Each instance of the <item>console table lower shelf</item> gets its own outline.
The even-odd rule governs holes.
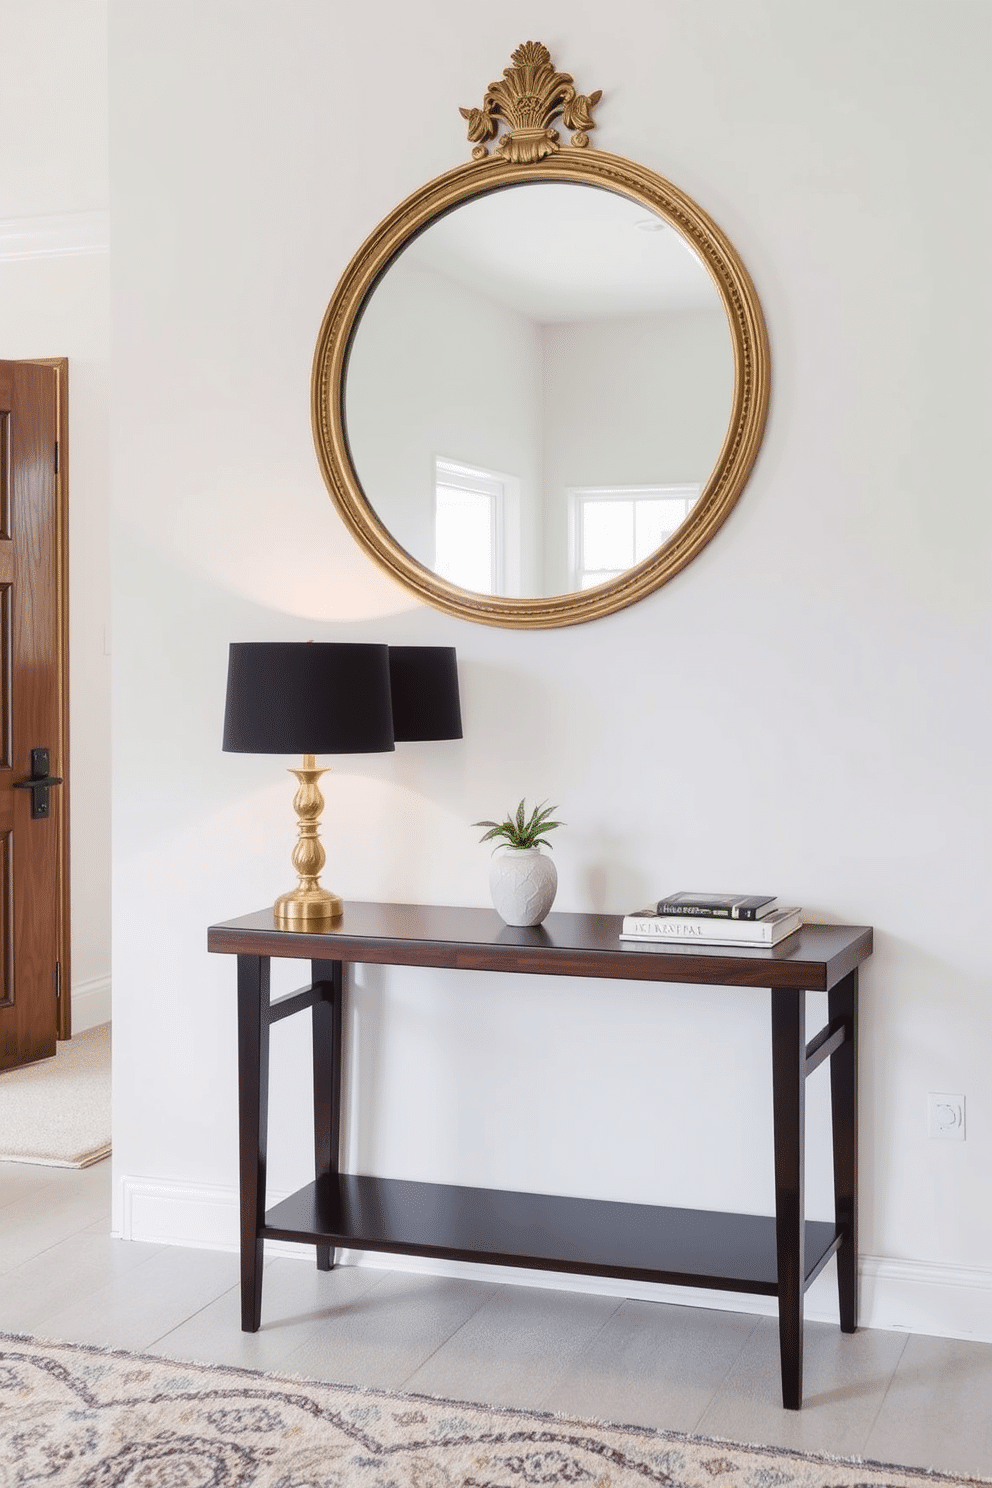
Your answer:
[[[341,918],[321,930],[292,931],[276,927],[271,909],[209,927],[208,950],[238,957],[238,1015],[242,1328],[254,1332],[260,1327],[264,1241],[278,1239],[315,1245],[317,1269],[330,1270],[340,1247],[773,1296],[778,1300],[783,1405],[798,1410],[802,1402],[804,1295],[827,1261],[836,1254],[841,1331],[857,1328],[857,1032],[858,968],[872,953],[871,927],[807,926],[773,949],[647,946],[619,942],[620,917],[554,913],[538,928],[509,928],[490,910],[348,902]],[[345,966],[356,963],[663,983],[767,989],[770,994],[775,1198],[774,1218],[353,1175],[339,1171]],[[307,1011],[312,1016],[314,1181],[270,1209],[265,1206],[270,1027],[284,1018]],[[810,1072],[829,1060],[835,1221],[808,1221],[804,1205],[805,1085]],[[311,981],[298,991],[270,999],[271,957],[309,960]],[[805,992],[827,992],[828,1022],[806,1042]]]
[[[262,1238],[447,1259],[778,1296],[775,1218],[343,1174],[322,1176],[270,1209],[260,1230]],[[840,1246],[841,1236],[833,1223],[807,1220],[805,1224],[806,1288]]]

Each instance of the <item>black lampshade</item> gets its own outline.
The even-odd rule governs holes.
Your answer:
[[[224,751],[281,754],[341,754],[383,752],[394,749],[390,685],[390,649],[385,644],[311,643],[232,643],[230,649],[223,745]]]
[[[388,646],[391,684],[394,738],[399,742],[460,739],[462,734],[456,655],[454,647],[420,646]]]

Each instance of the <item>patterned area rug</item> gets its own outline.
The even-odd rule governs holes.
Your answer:
[[[0,1485],[5,1488],[54,1483],[60,1488],[528,1488],[532,1485],[586,1485],[590,1488],[816,1488],[919,1488],[919,1484],[972,1485],[981,1480],[669,1433],[333,1385],[0,1334]]]

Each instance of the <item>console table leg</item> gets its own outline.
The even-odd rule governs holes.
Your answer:
[[[772,1042],[778,1301],[783,1404],[786,1409],[800,1410],[802,1403],[803,1357],[803,1319],[805,1268],[804,1165],[805,1131],[805,993],[795,989],[772,989]]]
[[[324,996],[313,1004],[312,1013],[315,1178],[336,1176],[339,1170],[343,981],[341,961],[311,961],[312,980],[315,985],[319,983],[325,988]],[[317,1245],[317,1269],[324,1271],[331,1270],[334,1263],[333,1246]]]
[[[841,1330],[848,1333],[856,1331],[858,1306],[857,1152],[858,1138],[857,1115],[857,1076],[858,973],[856,969],[828,992],[829,1021],[842,1019],[847,1023],[848,1038],[832,1055],[830,1067],[835,1211],[836,1224],[843,1237],[837,1256],[837,1271]]]
[[[259,1234],[265,1212],[266,1164],[269,1066],[269,1020],[270,958],[238,954],[239,1143],[240,1153],[240,1226],[242,1331],[256,1332],[260,1325],[264,1241]]]

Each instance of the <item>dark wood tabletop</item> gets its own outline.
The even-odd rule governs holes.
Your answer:
[[[208,928],[208,951],[224,953],[446,968],[749,987],[827,990],[872,955],[872,928],[863,926],[807,925],[772,949],[620,942],[621,916],[552,912],[540,927],[508,927],[493,909],[347,901],[343,915],[319,931],[277,928],[271,907]]]

